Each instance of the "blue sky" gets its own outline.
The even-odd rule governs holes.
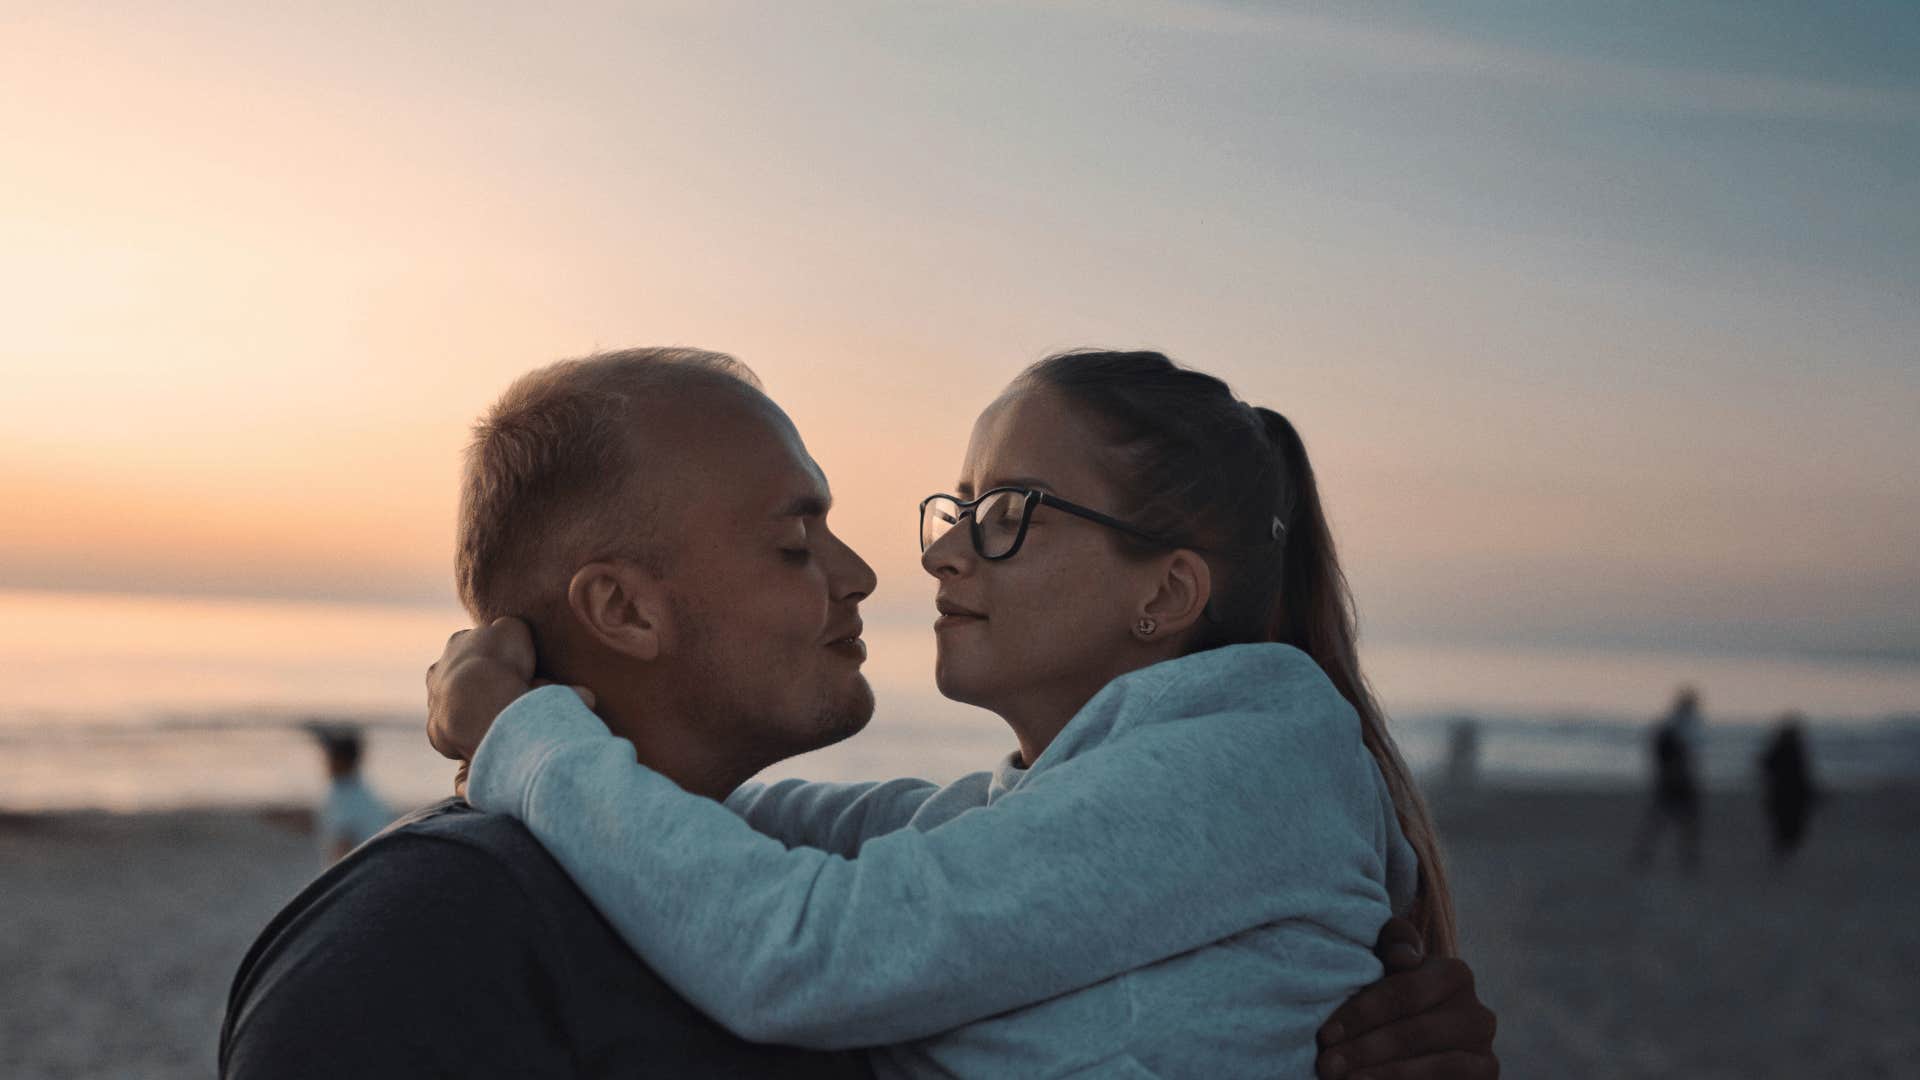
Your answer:
[[[1368,626],[1384,637],[1920,654],[1920,314],[1920,9],[1910,5],[1608,4],[1290,6],[1125,2],[1095,4],[766,4],[333,6],[280,12],[221,5],[31,10],[0,16],[0,168],[0,282],[13,302],[0,350],[13,391],[0,401],[0,490],[18,510],[0,530],[0,586],[445,601],[454,462],[465,424],[519,370],[598,346],[681,341],[737,351],[795,415],[840,492],[845,531],[883,571],[877,611],[917,619],[927,604],[904,523],[914,499],[950,481],[972,416],[1020,366],[1056,347],[1158,346],[1294,417],[1316,455]]]

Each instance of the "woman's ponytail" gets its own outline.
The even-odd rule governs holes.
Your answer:
[[[1428,807],[1387,729],[1385,717],[1358,663],[1356,620],[1348,583],[1340,566],[1304,445],[1291,423],[1276,410],[1255,407],[1282,471],[1285,494],[1279,517],[1284,537],[1279,593],[1272,605],[1267,639],[1298,647],[1313,659],[1360,716],[1362,738],[1387,783],[1402,831],[1419,858],[1420,881],[1413,919],[1432,954],[1453,956],[1458,950],[1453,906],[1437,834]]]

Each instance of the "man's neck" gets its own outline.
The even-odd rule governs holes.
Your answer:
[[[743,753],[741,746],[723,735],[730,727],[700,713],[697,703],[686,695],[698,682],[669,664],[657,663],[639,667],[627,660],[570,641],[556,650],[550,676],[557,681],[586,686],[596,694],[594,710],[613,734],[632,743],[640,763],[664,775],[691,793],[722,800],[766,764]]]
[[[596,710],[614,734],[633,744],[639,762],[674,781],[686,791],[720,801],[759,770],[757,764],[739,761],[737,754],[709,745],[710,728],[682,710],[657,703],[645,706],[602,698]]]

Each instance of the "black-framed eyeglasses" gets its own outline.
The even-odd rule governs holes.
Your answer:
[[[988,490],[970,501],[946,494],[934,494],[920,501],[920,546],[923,553],[964,518],[969,520],[972,544],[976,553],[986,560],[1003,560],[1019,551],[1036,508],[1045,505],[1155,544],[1170,544],[1167,539],[1144,531],[1120,520],[1046,492],[1025,488],[1003,487]]]

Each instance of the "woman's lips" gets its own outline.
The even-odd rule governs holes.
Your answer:
[[[961,609],[949,609],[943,608],[934,623],[935,631],[967,625],[986,622],[985,616]]]

